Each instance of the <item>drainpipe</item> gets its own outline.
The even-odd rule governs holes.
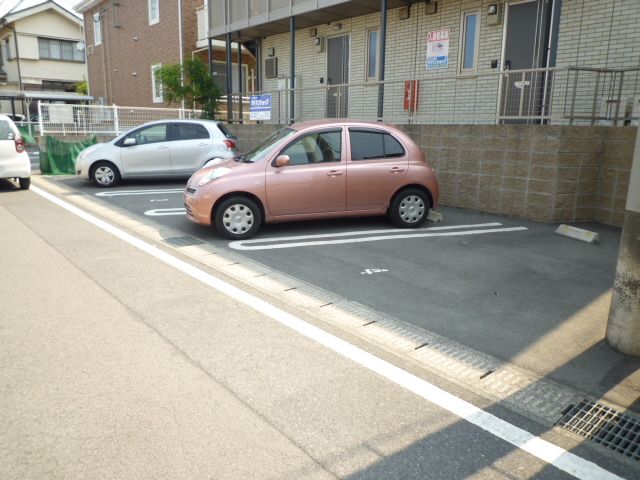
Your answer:
[[[620,247],[606,334],[607,341],[614,349],[629,355],[640,356],[640,126],[636,134],[636,140],[631,170],[629,186]]]
[[[295,45],[295,29],[296,21],[295,16],[291,16],[290,19],[290,63],[290,107],[289,124],[294,123],[295,111],[295,52],[296,54]]]
[[[226,37],[226,68],[227,80],[226,84],[227,88],[227,122],[231,124],[232,118],[232,61],[231,34],[227,32]]]
[[[238,46],[237,50],[238,58],[238,72],[239,94],[239,121],[241,125],[243,122],[243,115],[242,94],[243,90],[242,85],[243,80],[242,69],[242,46],[238,38]]]
[[[179,39],[179,60],[181,67],[181,87],[184,87],[184,68],[183,49],[182,26],[182,0],[178,0],[178,21],[179,33],[178,31]],[[181,102],[181,106],[184,115],[185,104],[184,98]]]
[[[385,68],[386,35],[387,25],[387,0],[381,0],[381,16],[380,39],[380,68],[378,96],[378,109],[377,113],[378,121],[382,121],[384,113],[384,90]]]

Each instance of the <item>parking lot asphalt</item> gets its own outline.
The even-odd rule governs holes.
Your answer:
[[[85,181],[72,177],[50,177],[46,180],[93,201],[118,208],[158,226],[177,229],[189,237],[287,274],[415,326],[516,365],[576,389],[640,412],[640,360],[618,353],[606,344],[605,333],[621,229],[600,224],[577,224],[600,234],[600,243],[588,244],[553,233],[557,226],[446,207],[438,210],[444,214],[444,222],[428,224],[421,230],[396,230],[384,218],[292,223],[265,226],[253,241],[233,244],[220,238],[213,229],[191,224],[182,213],[182,182],[130,182],[109,190],[96,189]]]

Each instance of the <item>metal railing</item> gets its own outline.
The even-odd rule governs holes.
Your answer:
[[[284,124],[297,121],[337,117],[347,117],[396,123],[455,124],[535,123],[574,124],[605,124],[616,125],[637,123],[640,117],[640,67],[624,69],[600,69],[572,67],[505,71],[465,76],[440,76],[398,81],[352,83],[340,85],[326,85],[256,92],[252,95],[271,95],[271,118],[265,122]],[[235,110],[230,120],[235,121],[241,117]]]
[[[640,67],[625,69],[571,68],[511,70],[493,73],[452,77],[439,76],[405,81],[370,82],[304,87],[231,95],[231,112],[227,114],[227,96],[220,98],[218,118],[232,122],[251,122],[250,95],[271,95],[271,106],[268,118],[259,120],[265,123],[285,124],[299,121],[337,117],[345,117],[402,124],[477,124],[522,123],[638,125],[640,117]],[[201,115],[197,110],[39,103],[37,131],[43,134],[93,134],[116,135],[152,120],[193,118]]]

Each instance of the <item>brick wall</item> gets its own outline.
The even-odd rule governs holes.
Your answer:
[[[102,44],[91,47],[93,52],[88,54],[88,63],[90,94],[96,97],[104,97],[107,104],[132,105],[146,107],[166,107],[166,103],[153,103],[151,65],[178,63],[180,58],[179,43],[178,0],[163,0],[159,2],[160,22],[149,26],[148,15],[148,1],[141,0],[134,2],[119,2],[114,8],[111,1],[105,1],[84,13],[87,44],[92,46],[94,42],[93,12],[102,11]],[[195,48],[197,24],[195,9],[202,2],[194,0],[183,0],[183,48],[186,56]]]
[[[398,125],[422,147],[438,175],[441,191],[441,204],[549,223],[597,221],[606,224],[622,226],[637,127],[628,127],[507,125]],[[249,150],[279,127],[271,124],[230,125],[231,130],[236,134],[242,151]]]

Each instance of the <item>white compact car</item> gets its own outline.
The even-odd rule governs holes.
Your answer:
[[[207,164],[234,157],[237,153],[236,139],[221,122],[209,120],[166,120],[146,123],[106,143],[94,145],[80,152],[75,162],[76,173],[100,187],[111,187],[119,183],[121,179],[187,177]]]
[[[5,179],[17,179],[21,189],[29,189],[31,169],[29,157],[25,149],[25,144],[18,129],[12,120],[6,115],[0,115],[0,178]]]

